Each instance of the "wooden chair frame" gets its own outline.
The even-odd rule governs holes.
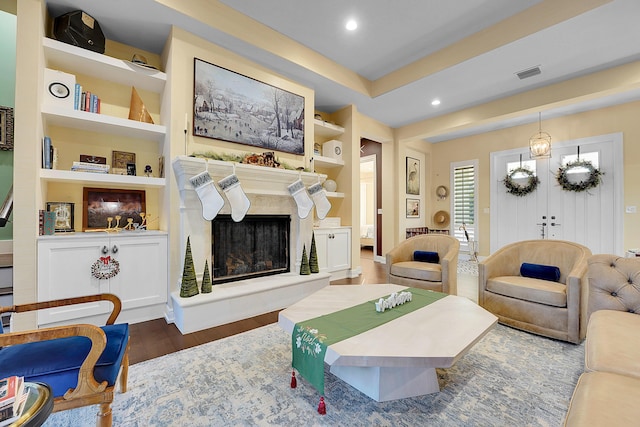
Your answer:
[[[91,339],[91,348],[86,358],[79,369],[77,385],[75,389],[70,389],[62,396],[55,398],[53,412],[61,411],[90,405],[99,404],[100,408],[97,417],[97,427],[108,427],[112,425],[112,416],[111,405],[113,401],[116,384],[120,384],[120,393],[126,393],[127,385],[129,361],[129,342],[122,361],[119,379],[112,386],[108,386],[106,381],[98,383],[94,376],[94,368],[99,358],[106,346],[106,336],[102,329],[96,326],[88,324],[77,324],[75,325],[63,326],[0,334],[0,346],[5,346],[77,336],[83,336]],[[121,310],[121,301],[115,294],[99,294],[95,295],[2,307],[0,307],[0,313],[20,313],[69,305],[100,301],[110,301],[114,304],[106,325],[113,325]]]

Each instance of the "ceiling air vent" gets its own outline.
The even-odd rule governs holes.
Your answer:
[[[541,74],[541,71],[540,66],[536,66],[531,68],[517,72],[516,74],[520,80],[524,79],[537,75]]]

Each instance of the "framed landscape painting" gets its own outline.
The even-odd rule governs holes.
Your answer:
[[[194,135],[248,145],[267,150],[274,150],[301,155],[304,155],[304,97],[281,89],[196,58],[194,58],[194,98],[192,131]]]

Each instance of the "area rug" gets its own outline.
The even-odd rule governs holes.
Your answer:
[[[128,393],[117,393],[113,404],[114,426],[293,426],[558,426],[562,424],[574,387],[583,368],[584,347],[544,338],[498,325],[451,368],[438,370],[441,393],[380,403],[374,401],[326,371],[325,395],[327,415],[318,415],[319,394],[304,379],[298,378],[296,389],[290,388],[291,368],[290,336],[276,325],[272,324],[247,332],[130,366]],[[44,426],[94,426],[97,407],[88,407],[52,414]]]

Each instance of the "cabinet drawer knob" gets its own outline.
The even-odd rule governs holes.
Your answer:
[[[109,251],[108,247],[105,245],[104,247],[103,245],[101,252],[106,255]]]
[[[118,247],[115,245],[114,245],[111,251],[114,255],[115,254],[118,252]]]

